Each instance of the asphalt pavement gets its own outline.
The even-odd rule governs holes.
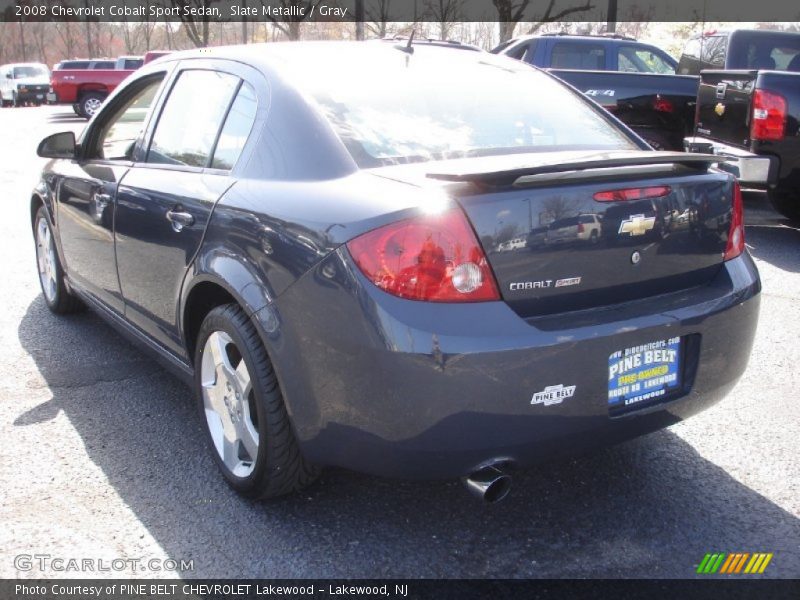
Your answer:
[[[67,107],[0,109],[0,261],[0,523],[0,577],[160,576],[222,577],[691,577],[706,552],[772,552],[774,556],[764,576],[800,578],[800,233],[768,208],[762,196],[747,196],[747,242],[763,277],[762,314],[749,367],[729,397],[708,411],[672,428],[577,459],[552,461],[516,477],[509,499],[488,507],[478,502],[456,481],[410,482],[387,480],[330,468],[307,492],[264,504],[241,499],[223,483],[207,450],[189,390],[91,313],[62,318],[49,314],[41,295],[36,273],[28,201],[43,161],[35,157],[36,144],[47,134],[84,125]],[[51,563],[56,559],[93,559],[95,571],[57,571]],[[171,570],[167,559],[192,561],[191,569]],[[116,559],[129,561],[123,569],[96,570]],[[139,559],[162,565],[161,571],[132,561]]]

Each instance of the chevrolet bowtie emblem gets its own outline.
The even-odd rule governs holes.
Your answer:
[[[714,110],[717,115],[721,117],[722,117],[725,112],[726,108],[724,104],[723,103],[719,103],[715,106]]]
[[[618,233],[621,234],[627,233],[631,236],[636,236],[643,235],[654,227],[655,221],[655,217],[646,217],[642,214],[635,215],[631,215],[628,219],[623,220],[620,225]]]

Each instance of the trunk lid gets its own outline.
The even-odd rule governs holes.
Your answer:
[[[707,170],[713,156],[701,167],[694,163],[679,164],[687,154],[636,151],[603,155],[572,152],[506,157],[504,168],[501,160],[471,159],[383,169],[393,178],[418,183],[420,171],[441,181],[448,194],[456,199],[470,220],[495,275],[503,298],[520,316],[528,317],[605,306],[689,288],[709,282],[721,268],[732,214],[733,180],[726,174]],[[611,191],[662,187],[657,197],[598,202],[594,194]],[[615,166],[574,169],[575,164],[604,164]],[[659,165],[654,162],[660,157],[665,161]]]
[[[750,129],[752,110],[752,99],[758,71],[703,71],[698,93],[696,133],[718,141],[745,148],[750,146]]]

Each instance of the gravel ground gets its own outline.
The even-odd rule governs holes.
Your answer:
[[[673,428],[578,459],[550,463],[516,478],[510,498],[489,508],[469,497],[458,482],[402,483],[330,469],[315,486],[301,495],[264,505],[241,500],[223,484],[205,447],[189,390],[90,313],[59,319],[47,312],[37,283],[27,199],[43,162],[34,156],[36,144],[47,133],[84,126],[66,107],[0,110],[0,188],[7,206],[0,224],[3,277],[0,286],[0,437],[0,577],[78,576],[82,573],[22,568],[15,555],[43,554],[61,558],[194,560],[186,577],[688,577],[706,552],[774,552],[767,577],[800,577],[800,367],[800,232],[780,220],[757,195],[747,200],[747,242],[760,268],[764,286],[760,326],[749,367],[732,395],[714,408]],[[175,576],[175,572],[128,568],[98,576]]]

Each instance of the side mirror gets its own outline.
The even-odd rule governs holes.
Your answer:
[[[10,73],[6,73],[5,77],[8,79],[13,79],[13,74],[9,72]]]
[[[75,158],[76,150],[76,140],[73,132],[62,132],[45,137],[40,143],[37,149],[38,156],[45,158],[61,158],[70,159]]]

